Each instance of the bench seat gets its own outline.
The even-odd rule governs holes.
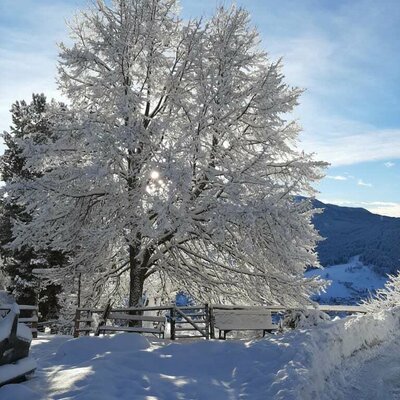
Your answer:
[[[271,312],[268,310],[256,308],[254,309],[213,309],[213,327],[219,329],[219,338],[226,339],[226,334],[231,331],[256,330],[262,330],[264,336],[266,332],[277,330],[277,325],[272,323]]]

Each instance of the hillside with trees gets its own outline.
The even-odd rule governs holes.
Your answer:
[[[387,217],[374,214],[362,208],[342,207],[313,200],[314,207],[321,208],[323,212],[314,216],[313,222],[320,235],[326,239],[318,243],[317,250],[321,264],[325,266],[345,263],[352,257],[359,255],[362,262],[373,266],[374,270],[380,274],[395,273],[400,269],[400,218]]]

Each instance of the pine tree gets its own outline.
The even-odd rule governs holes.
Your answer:
[[[183,22],[179,17],[175,0],[114,0],[111,4],[98,0],[91,10],[83,12],[72,28],[73,46],[60,45],[59,84],[71,105],[68,111],[53,113],[52,118],[56,140],[39,145],[25,140],[23,153],[29,170],[47,171],[31,180],[21,179],[6,186],[6,190],[28,209],[33,220],[15,224],[14,248],[28,244],[37,247],[49,242],[54,248],[75,254],[73,265],[51,273],[61,279],[71,273],[71,267],[83,269],[94,293],[114,293],[124,276],[129,280],[129,305],[138,305],[148,278],[170,287],[178,287],[198,299],[257,303],[268,302],[291,304],[307,301],[309,294],[320,287],[320,282],[303,278],[305,267],[318,264],[314,248],[319,237],[310,220],[314,212],[307,200],[299,201],[297,195],[313,195],[312,182],[320,178],[323,165],[297,149],[298,124],[284,120],[297,103],[302,90],[285,85],[281,62],[271,62],[264,51],[259,48],[260,36],[250,25],[248,13],[241,8],[218,9],[214,17],[206,22],[194,20]]]
[[[8,289],[15,297],[17,302],[21,304],[38,304],[41,318],[45,320],[58,317],[59,306],[56,300],[61,287],[44,281],[33,274],[33,270],[37,268],[47,268],[59,265],[65,261],[61,253],[44,248],[35,250],[27,244],[19,249],[12,249],[7,246],[13,241],[12,222],[15,218],[22,222],[27,223],[31,221],[31,217],[24,207],[19,204],[18,199],[11,196],[0,200],[0,255],[3,261],[2,269],[4,274],[8,277]],[[31,180],[39,175],[25,168],[25,158],[22,154],[21,143],[28,137],[33,138],[36,144],[45,143],[51,136],[50,123],[46,116],[46,97],[42,94],[34,94],[30,105],[23,101],[14,103],[11,110],[13,123],[9,133],[5,132],[3,136],[6,148],[4,154],[0,159],[0,170],[1,178],[7,183],[15,182],[20,179]]]

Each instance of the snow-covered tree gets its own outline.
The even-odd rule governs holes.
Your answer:
[[[31,222],[15,224],[15,246],[48,244],[57,249],[75,254],[74,262],[92,282],[85,285],[99,294],[107,281],[118,287],[121,277],[129,276],[129,304],[139,303],[147,278],[183,289],[196,298],[230,301],[295,303],[305,301],[310,293],[319,287],[319,282],[302,277],[305,267],[318,264],[314,249],[318,236],[310,222],[313,212],[308,202],[299,200],[297,194],[313,195],[312,182],[320,178],[323,165],[297,149],[298,124],[284,120],[296,105],[301,91],[284,84],[281,62],[271,62],[261,48],[259,34],[250,26],[248,12],[237,8],[219,8],[209,21],[181,21],[176,0],[113,0],[112,5],[100,0],[78,17],[72,27],[73,46],[60,45],[59,86],[70,101],[70,110],[54,111],[55,141],[40,145],[24,142],[28,168],[47,172],[33,180],[23,180],[7,185],[6,191],[15,195],[34,217]],[[61,269],[51,274],[61,279],[70,272]]]
[[[363,306],[366,307],[369,312],[377,312],[383,310],[392,308],[400,306],[400,275],[398,274],[396,275],[388,275],[388,280],[385,285],[382,289],[378,289],[375,294],[368,299],[362,302]]]
[[[19,304],[38,304],[40,315],[43,319],[54,319],[58,313],[57,295],[60,290],[60,286],[49,283],[47,279],[43,280],[33,274],[34,268],[48,268],[64,264],[66,260],[62,253],[50,249],[46,246],[34,250],[32,246],[26,245],[18,249],[12,249],[7,246],[13,241],[12,228],[12,221],[16,219],[26,222],[30,221],[30,215],[11,193],[6,199],[0,197],[0,256],[2,260],[1,269],[2,274],[7,277],[5,286],[13,295]],[[4,132],[3,137],[5,145],[5,152],[0,158],[0,178],[8,184],[22,179],[30,180],[38,175],[38,170],[34,172],[25,167],[25,158],[22,153],[22,146],[18,143],[28,137],[38,144],[46,142],[51,136],[51,124],[46,114],[47,103],[44,94],[33,94],[31,102],[18,101],[13,104],[11,110],[13,122],[9,132]]]

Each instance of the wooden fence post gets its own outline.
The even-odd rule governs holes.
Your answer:
[[[101,332],[101,327],[106,324],[108,317],[112,309],[112,306],[111,299],[107,304],[100,320],[96,330],[95,332],[95,336],[99,336]]]
[[[205,303],[205,320],[206,340],[209,340],[210,338],[210,318],[209,307],[208,303]]]
[[[36,307],[36,308],[32,310],[32,321],[31,325],[32,335],[33,338],[37,338],[38,334],[38,307]]]
[[[87,321],[86,320],[85,327],[87,328],[91,328],[92,321],[88,321],[90,319],[92,319],[92,312],[93,311],[89,310],[87,312]],[[90,331],[88,330],[89,331],[85,331],[85,335],[90,335]]]
[[[79,308],[78,307],[75,314],[75,318],[74,331],[73,335],[75,338],[79,337],[79,333],[80,319],[81,312]]]
[[[175,309],[173,306],[170,311],[170,338],[171,340],[175,340]]]
[[[211,339],[215,339],[215,331],[214,322],[213,309],[211,304],[208,308],[208,316],[210,327],[210,335]]]

